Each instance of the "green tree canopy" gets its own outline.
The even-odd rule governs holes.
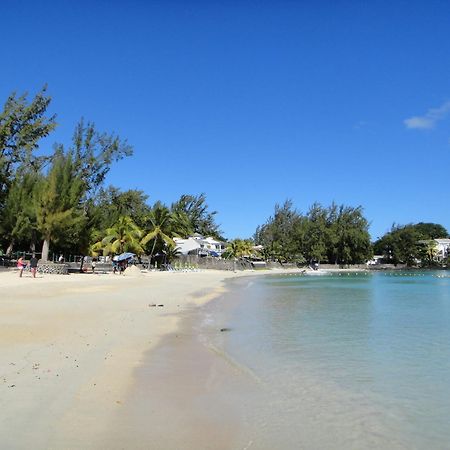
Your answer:
[[[82,119],[76,127],[72,142],[67,152],[62,144],[55,145],[55,154],[52,157],[52,167],[46,179],[49,186],[44,185],[37,212],[38,220],[38,228],[41,232],[44,240],[42,255],[43,259],[48,257],[49,246],[51,242],[55,243],[57,250],[84,254],[98,235],[98,227],[101,223],[102,217],[95,205],[96,195],[113,163],[132,153],[132,147],[113,134],[102,133],[96,130],[95,125],[89,121],[86,125]],[[62,184],[59,198],[53,191],[53,178],[65,181],[68,177],[71,181],[67,187]],[[114,223],[120,216],[116,215],[115,219]],[[65,165],[61,162],[65,159]]]
[[[218,239],[221,239],[221,232],[218,225],[215,221],[216,211],[209,211],[209,208],[206,202],[206,195],[203,193],[199,195],[182,195],[179,200],[178,200],[171,205],[171,212],[175,214],[183,214],[187,217],[191,230],[204,236],[211,236]]]
[[[93,255],[98,256],[101,252],[104,256],[114,254],[119,254],[125,252],[133,252],[140,255],[144,252],[141,243],[143,232],[133,221],[129,216],[121,216],[114,225],[106,230],[103,239],[92,246],[91,251]]]
[[[36,206],[37,227],[43,237],[42,259],[47,261],[51,242],[67,242],[77,238],[83,228],[85,217],[81,203],[85,190],[85,184],[79,175],[71,152],[65,154],[61,148],[57,148],[52,159],[52,165],[46,177],[42,179],[37,188],[38,192]]]
[[[348,264],[363,263],[371,257],[372,252],[368,228],[369,224],[363,215],[362,207],[353,207],[333,204],[328,207],[324,207],[318,203],[313,204],[306,215],[300,214],[294,207],[292,202],[288,200],[282,205],[275,205],[274,215],[262,226],[258,227],[255,236],[255,243],[263,246],[266,258],[299,263],[305,261],[323,261],[339,264]]]
[[[256,244],[264,246],[264,254],[267,259],[272,259],[282,261],[293,261],[301,252],[303,241],[299,239],[300,235],[304,232],[305,222],[301,214],[295,209],[291,200],[286,200],[282,205],[278,204],[275,205],[274,215],[269,218],[265,224],[257,228],[254,238]]]
[[[101,188],[93,200],[92,208],[94,209],[91,214],[96,216],[96,228],[103,230],[112,226],[121,216],[129,216],[133,221],[137,225],[141,228],[145,228],[148,216],[152,208],[147,203],[148,196],[142,190],[132,190],[122,191],[114,186],[110,186],[106,189]]]
[[[254,245],[252,240],[247,239],[236,239],[229,242],[225,251],[222,256],[226,259],[237,258],[250,257],[255,255]]]
[[[85,192],[88,194],[94,194],[102,185],[113,163],[122,159],[127,156],[131,156],[133,152],[133,148],[124,140],[112,133],[99,132],[92,121],[85,123],[82,118],[75,128],[70,150],[73,154],[76,171],[85,183]]]
[[[39,169],[44,157],[37,157],[33,152],[38,148],[40,140],[49,135],[56,125],[55,116],[46,116],[51,99],[46,93],[45,87],[29,102],[27,93],[19,96],[15,93],[11,94],[5,102],[3,110],[0,114],[0,208],[2,208],[10,186],[14,179],[16,170],[20,168],[33,167]]]
[[[42,175],[33,171],[20,170],[11,184],[6,197],[2,219],[0,222],[0,233],[3,242],[7,249],[6,254],[10,255],[16,243],[23,248],[28,248],[33,249],[36,242],[36,233],[37,229],[35,205],[37,192],[36,188],[40,183],[42,179]]]
[[[150,259],[154,254],[156,249],[163,250],[165,246],[174,246],[173,236],[174,238],[172,216],[168,207],[162,203],[158,201],[153,206],[148,217],[148,225],[147,229],[149,230],[142,239],[141,243],[145,248],[149,242],[151,242]]]
[[[441,224],[427,223],[420,222],[416,224],[400,225],[393,225],[390,231],[388,232],[374,243],[374,254],[383,255],[386,261],[394,264],[403,263],[410,266],[415,265],[420,261],[428,260],[431,250],[424,245],[423,241],[439,238],[446,238],[448,234],[447,230]]]

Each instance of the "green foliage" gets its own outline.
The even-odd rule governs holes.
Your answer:
[[[77,238],[83,228],[84,222],[84,215],[81,203],[85,189],[84,181],[78,176],[72,153],[65,154],[60,147],[52,158],[52,165],[47,176],[41,180],[37,187],[36,204],[36,210],[37,228],[40,232],[44,241],[42,257],[45,261],[48,257],[49,246],[51,241],[59,242],[63,240],[67,242]]]
[[[46,94],[46,86],[28,103],[26,93],[18,97],[16,93],[11,94],[5,102],[3,110],[0,114],[0,213],[4,206],[4,202],[8,194],[9,188],[16,176],[16,172],[18,168],[29,170],[33,168],[39,170],[45,157],[36,157],[33,153],[38,147],[40,140],[48,135],[56,127],[55,116],[46,117],[46,112],[51,100]]]
[[[94,123],[90,122],[86,124],[82,118],[75,129],[73,137],[71,150],[73,153],[76,170],[85,183],[85,189],[86,193],[95,193],[102,184],[111,167],[112,163],[120,160],[127,156],[131,156],[133,152],[132,147],[128,144],[126,140],[122,140],[114,134],[102,133],[96,130]]]
[[[301,263],[305,261],[326,261],[334,264],[351,264],[362,263],[371,257],[372,253],[368,228],[369,224],[363,215],[362,208],[333,204],[326,208],[317,203],[313,204],[305,216],[299,213],[293,206],[292,201],[287,201],[282,205],[276,205],[274,215],[262,226],[257,229],[255,236],[255,242],[264,247],[265,257],[283,262],[294,262]]]
[[[41,175],[34,172],[19,171],[12,183],[6,197],[2,219],[0,223],[0,233],[7,249],[7,254],[10,254],[17,243],[22,248],[29,248],[31,244],[30,240],[36,237],[36,231],[37,227],[35,206],[36,186],[40,183]]]
[[[152,257],[156,249],[162,250],[166,246],[170,246],[174,244],[172,237],[174,236],[173,231],[173,224],[170,210],[162,202],[157,202],[152,208],[148,217],[149,229],[147,233],[142,239],[141,243],[144,247],[150,242],[152,242],[150,257]]]
[[[189,229],[189,235],[193,232],[198,233],[204,236],[211,236],[217,239],[221,239],[221,233],[218,226],[215,221],[216,211],[209,211],[209,208],[206,202],[206,195],[203,193],[199,195],[182,195],[179,200],[172,204],[171,209],[172,213],[176,215],[185,215],[189,226],[186,231]]]
[[[85,124],[82,119],[75,129],[72,145],[66,153],[62,144],[56,146],[53,158],[54,167],[64,156],[67,160],[66,173],[63,177],[63,181],[68,177],[72,182],[70,189],[62,186],[62,199],[58,199],[58,202],[65,201],[64,205],[57,206],[54,199],[40,202],[38,216],[46,220],[40,219],[39,226],[44,238],[44,243],[49,245],[51,240],[58,245],[59,251],[72,251],[78,253],[85,253],[95,236],[102,219],[99,208],[95,209],[95,196],[110,169],[112,163],[132,153],[132,148],[118,137],[112,134],[98,132],[93,123]],[[119,209],[119,213],[108,222],[108,227],[117,221],[121,213],[126,213],[125,208]],[[51,225],[53,230],[50,237],[49,231],[43,231]],[[67,222],[66,226],[60,226],[59,222]],[[52,209],[57,208],[58,215]],[[69,226],[71,220],[73,225]],[[122,207],[125,202],[121,202]]]
[[[289,199],[283,205],[275,204],[274,216],[269,218],[267,222],[262,226],[257,228],[255,235],[255,243],[264,247],[264,256],[268,259],[272,259],[282,261],[291,261],[295,260],[297,255],[301,254],[303,240],[299,237],[305,233],[305,220],[297,211]]]
[[[423,266],[430,266],[434,265],[437,261],[438,257],[438,249],[437,242],[433,240],[428,241],[422,241],[422,245],[420,258]]]
[[[171,211],[171,226],[172,234],[176,237],[186,238],[194,233],[194,226],[186,212],[182,210]]]
[[[304,257],[309,261],[322,261],[326,258],[329,233],[328,234],[327,210],[317,203],[314,203],[311,207],[307,215],[305,239],[304,246],[305,252]]]
[[[328,211],[328,260],[342,265],[361,263],[370,259],[373,254],[368,230],[369,224],[363,215],[362,207],[339,206],[332,204]]]
[[[100,189],[98,193],[92,201],[90,215],[95,216],[96,226],[99,230],[104,230],[112,226],[116,223],[120,216],[129,216],[133,221],[137,225],[141,228],[145,227],[148,215],[150,214],[151,209],[147,202],[148,197],[142,190],[132,190],[122,191],[115,187],[111,186],[106,189]]]
[[[30,206],[33,187],[30,188],[31,178],[27,174],[38,174],[47,157],[38,157],[33,153],[38,147],[40,140],[48,135],[56,127],[55,116],[46,117],[46,113],[51,99],[46,94],[45,86],[29,103],[26,93],[18,97],[14,92],[8,97],[0,114],[0,216],[1,242],[8,247],[8,253],[12,250],[14,243],[22,244],[28,240],[27,246],[35,237],[35,219]]]
[[[14,246],[33,248],[36,242],[44,241],[42,255],[45,259],[51,244],[56,251],[84,254],[90,248],[93,254],[108,254],[129,251],[139,254],[146,252],[153,256],[156,252],[165,253],[168,261],[178,253],[172,238],[179,237],[185,238],[194,233],[221,239],[221,233],[216,221],[216,211],[210,211],[204,195],[182,195],[170,208],[158,201],[151,207],[147,204],[148,196],[141,190],[122,191],[114,187],[103,189],[103,184],[112,164],[132,154],[132,147],[113,133],[99,132],[93,123],[82,120],[76,126],[71,144],[56,145],[52,156],[39,157],[35,155],[41,139],[49,135],[56,125],[54,116],[47,116],[50,100],[45,87],[29,102],[26,94],[18,96],[14,93],[7,99],[0,115],[0,244],[10,252]],[[255,243],[263,246],[264,257],[283,262],[326,262],[338,264],[352,264],[365,262],[372,254],[367,221],[361,208],[335,204],[325,207],[317,203],[313,204],[306,214],[301,214],[288,199],[283,205],[275,205],[274,214],[255,232]],[[397,226],[375,243],[375,253],[384,255],[389,262],[413,265],[419,260],[426,264],[432,264],[436,259],[436,248],[431,239],[448,237],[447,231],[441,224],[419,223],[414,225]],[[224,256],[234,258],[254,255],[253,241],[237,239],[230,242]]]
[[[395,264],[403,263],[409,266],[415,266],[420,261],[424,263],[429,262],[432,257],[433,249],[425,241],[440,238],[446,238],[448,235],[447,231],[442,225],[430,223],[419,223],[400,226],[394,224],[389,232],[375,242],[374,247],[375,254],[382,255],[387,262]]]
[[[141,243],[143,232],[133,221],[129,216],[121,216],[114,225],[106,230],[105,235],[102,240],[94,244],[91,248],[91,252],[93,256],[98,256],[101,252],[104,256],[114,254],[119,254],[125,252],[132,252],[140,255],[144,253]]]
[[[254,250],[254,246],[253,241],[240,239],[236,239],[229,242],[227,247],[225,251],[222,256],[222,257],[226,259],[237,258],[235,259],[246,257],[251,257],[256,255],[256,251]]]
[[[164,251],[166,263],[170,263],[175,260],[175,259],[181,255],[180,249],[173,244],[168,244],[170,245],[167,245]]]
[[[445,227],[440,224],[420,222],[414,225],[414,229],[425,239],[432,239],[445,238],[450,237]]]

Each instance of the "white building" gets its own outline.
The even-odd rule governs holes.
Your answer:
[[[215,238],[209,237],[205,237],[207,238],[198,238],[198,241],[200,245],[201,249],[202,249],[208,252],[210,254],[215,253],[218,255],[212,255],[215,256],[221,256],[221,255],[225,250],[225,243],[214,239]]]
[[[204,237],[198,234],[194,234],[196,235],[191,236],[186,239],[174,238],[176,245],[179,250],[183,255],[192,254],[196,254],[202,256],[221,256],[225,249],[225,243],[217,240],[211,237]]]
[[[423,240],[419,241],[419,244],[429,245],[432,244],[433,249],[434,259],[438,261],[442,261],[446,259],[446,258],[450,256],[450,238],[439,238],[441,239]]]
[[[441,238],[443,239],[433,239],[436,244],[437,259],[441,260],[446,259],[450,254],[450,239],[446,238]]]
[[[186,239],[178,238],[174,238],[172,239],[175,241],[176,247],[182,255],[194,254],[197,254],[199,249],[201,248],[199,243],[198,242],[198,241],[191,237],[190,237]]]
[[[367,261],[366,265],[378,265],[382,264],[384,257],[383,255],[374,255],[371,260]]]

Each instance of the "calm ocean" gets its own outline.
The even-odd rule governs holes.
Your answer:
[[[311,276],[281,275],[234,280],[231,285],[232,292],[220,301],[229,302],[230,307],[224,314],[218,305],[205,309],[204,331],[214,346],[221,349],[234,364],[253,378],[259,389],[242,400],[245,441],[251,449],[450,449],[450,272],[435,272],[339,273]],[[230,327],[227,333],[207,333],[208,328]]]

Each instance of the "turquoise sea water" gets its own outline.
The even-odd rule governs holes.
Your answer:
[[[450,283],[449,272],[397,272],[361,274],[338,273],[312,276],[284,275],[241,279],[234,283],[233,291],[228,300],[232,306],[226,316],[216,316],[215,320],[231,328],[230,332],[221,334],[216,342],[236,364],[251,375],[258,386],[258,394],[243,400],[247,448],[364,449],[368,448],[397,449],[450,449]]]

